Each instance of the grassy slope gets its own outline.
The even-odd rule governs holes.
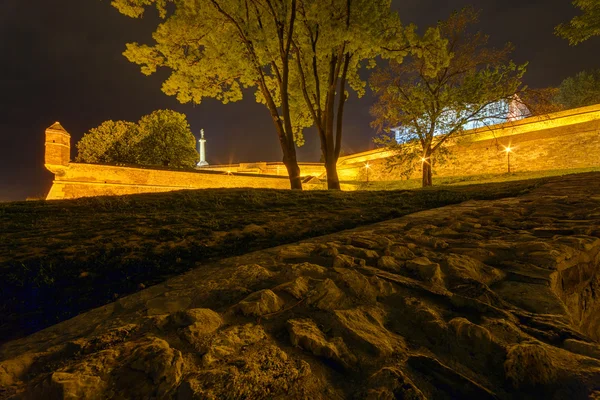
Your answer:
[[[347,192],[223,189],[91,198],[64,201],[0,203],[0,299],[0,340],[29,333],[148,286],[190,269],[198,263],[283,244],[397,217],[418,211],[474,199],[493,199],[523,194],[546,181],[542,179],[504,183],[436,188],[425,190],[403,191],[369,191]]]
[[[433,183],[437,186],[451,186],[471,184],[496,183],[535,179],[550,177],[560,176],[577,173],[594,172],[600,171],[600,167],[590,167],[590,168],[554,170],[519,172],[496,174],[486,174],[463,176],[433,177]],[[372,181],[370,182],[360,181],[344,182],[351,185],[361,190],[407,190],[421,187],[421,179],[416,179],[389,181]]]

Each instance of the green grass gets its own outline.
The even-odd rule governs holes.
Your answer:
[[[441,188],[439,187],[475,184],[509,182],[521,180],[526,180],[568,175],[569,174],[591,172],[596,172],[600,171],[600,167],[590,167],[592,168],[571,169],[519,172],[496,174],[485,174],[464,176],[436,177],[433,178],[434,187]],[[410,180],[387,181],[373,181],[369,182],[361,181],[349,181],[343,183],[354,186],[357,190],[409,190],[421,187],[421,179],[408,179]]]
[[[197,264],[394,218],[418,211],[474,199],[494,199],[524,194],[547,180],[532,180],[469,186],[450,186],[425,190],[399,191],[366,191],[348,192],[228,189],[201,190],[113,197],[82,198],[77,200],[0,203],[0,299],[0,341],[24,335],[73,316],[88,309],[99,306],[193,268]],[[243,230],[249,225],[258,225],[265,230],[259,234]]]

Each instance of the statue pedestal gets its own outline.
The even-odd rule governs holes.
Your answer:
[[[201,139],[199,139],[200,151],[199,150],[200,159],[196,166],[199,167],[204,167],[209,165],[207,161],[206,162],[205,151],[205,147],[206,139],[204,139],[204,131],[202,128],[201,133]]]

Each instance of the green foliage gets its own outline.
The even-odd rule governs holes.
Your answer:
[[[77,144],[78,154],[76,158],[76,162],[101,163],[134,163],[138,162],[134,149],[140,139],[139,127],[135,123],[124,121],[114,121],[111,120],[103,122],[99,127],[89,130]]]
[[[295,0],[280,1],[216,0],[205,1],[195,0],[168,0],[175,7],[165,7],[167,0],[114,0],[112,4],[123,14],[134,17],[141,17],[145,7],[155,5],[164,19],[153,34],[155,45],[145,45],[137,43],[129,43],[124,54],[129,61],[140,65],[143,73],[149,76],[163,66],[171,71],[169,78],[163,83],[162,92],[175,97],[182,103],[200,104],[204,98],[213,98],[225,104],[241,100],[243,96],[243,89],[254,88],[257,102],[268,105],[277,125],[284,116],[281,108],[287,89],[284,84],[282,74],[287,65],[281,46],[285,45],[290,25],[290,15],[295,14]],[[303,142],[302,129],[310,124],[300,109],[293,109],[289,118],[297,145]]]
[[[390,0],[353,0],[313,1],[305,0],[299,2],[299,9],[293,44],[295,61],[290,92],[292,101],[297,108],[304,109],[316,127],[321,142],[322,156],[327,168],[328,182],[331,188],[339,188],[335,167],[341,148],[344,104],[350,94],[348,89],[352,90],[360,97],[365,94],[366,82],[358,75],[362,66],[374,67],[376,57],[401,57],[402,53],[400,44],[402,40],[401,24],[397,14],[391,10]],[[336,177],[331,181],[333,173]]]
[[[242,100],[243,89],[255,89],[255,99],[267,107],[275,128],[293,189],[302,189],[295,147],[304,144],[303,129],[312,125],[308,111],[296,100],[301,94],[290,92],[292,49],[295,28],[303,0],[115,0],[111,3],[122,13],[131,17],[141,17],[146,7],[155,5],[163,21],[153,34],[155,45],[128,44],[124,55],[132,62],[139,64],[144,74],[153,74],[160,66],[168,69],[172,72],[161,88],[168,95],[175,96],[182,103],[192,102],[198,104],[206,97],[213,98],[225,103]]]
[[[597,0],[573,0],[573,5],[580,10],[582,14],[573,18],[569,23],[560,25],[556,27],[555,32],[558,36],[568,39],[571,45],[576,45],[594,36],[600,35],[600,2]]]
[[[375,118],[373,125],[380,133],[375,142],[396,151],[397,156],[390,159],[390,167],[403,166],[405,174],[417,167],[423,166],[423,185],[431,185],[431,165],[449,140],[461,136],[465,124],[484,124],[489,117],[506,118],[507,114],[503,107],[495,106],[500,102],[511,102],[521,86],[521,80],[527,65],[517,65],[507,59],[513,47],[508,45],[502,49],[487,48],[488,36],[478,32],[472,33],[471,28],[478,20],[478,13],[471,8],[467,8],[427,31],[420,37],[413,26],[405,32],[409,47],[409,54],[402,64],[393,60],[388,67],[377,71],[371,76],[370,84],[379,99],[370,111]],[[405,145],[398,144],[390,129],[401,126],[400,139]]]
[[[600,70],[596,70],[588,72],[584,71],[572,77],[567,78],[561,83],[559,92],[556,100],[567,109],[568,109],[592,105],[600,103]]]
[[[390,50],[394,47],[399,48],[402,41],[401,25],[397,14],[391,11],[390,0],[335,0],[327,2],[304,0],[298,14],[298,26],[295,31],[294,44],[297,68],[295,72],[294,91],[300,94],[305,90],[309,96],[301,98],[316,112],[324,111],[327,106],[328,85],[334,83],[330,77],[339,78],[344,77],[349,86],[360,98],[365,94],[366,82],[358,75],[362,66],[373,67],[377,57],[384,56],[389,57],[402,55],[402,50]],[[348,58],[347,74],[343,75],[344,58]],[[333,93],[338,95],[347,96],[347,93]]]
[[[399,56],[401,52],[396,43],[401,36],[398,16],[390,8],[390,0],[229,0],[115,0],[111,3],[123,14],[133,17],[141,17],[146,6],[156,6],[163,21],[153,34],[154,45],[129,43],[124,54],[132,62],[139,64],[143,73],[150,75],[163,66],[172,72],[161,88],[165,93],[176,97],[182,103],[193,102],[197,104],[207,97],[226,103],[241,100],[245,89],[255,89],[255,99],[268,108],[277,131],[288,170],[295,159],[295,145],[303,145],[303,129],[316,124],[325,158],[334,168],[341,146],[343,108],[348,95],[347,87],[361,96],[365,91],[366,84],[357,73],[362,65],[373,66],[377,56],[389,54]]]
[[[138,123],[122,121],[105,121],[99,127],[91,129],[77,144],[78,154],[75,161],[93,163],[116,163],[150,165],[159,165],[177,167],[193,167],[198,159],[198,154],[195,149],[195,138],[191,131],[185,115],[171,110],[159,110],[143,117]]]
[[[195,148],[195,144],[196,140],[191,131],[185,115],[171,110],[158,110],[141,118],[138,124],[141,132],[144,132],[144,138],[138,144],[140,163],[150,165],[159,165],[177,167],[190,167],[194,166],[198,159],[198,154]]]

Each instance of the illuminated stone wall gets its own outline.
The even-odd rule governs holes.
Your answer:
[[[255,162],[253,163],[244,163],[220,165],[213,165],[203,168],[203,170],[212,171],[250,173],[272,175],[287,176],[287,171],[285,165],[281,162]],[[325,172],[324,163],[307,163],[299,162],[300,174],[302,176],[322,176]]]
[[[458,142],[449,142],[450,157],[445,163],[434,162],[433,177],[478,175],[503,173],[508,171],[508,158],[504,148],[510,145],[510,164],[512,172],[535,171],[584,168],[600,166],[600,105],[561,112],[541,117],[530,118],[490,128],[484,128],[473,131]],[[369,163],[369,180],[399,180],[399,171],[387,171],[385,157],[390,154],[378,150],[343,157],[338,164],[338,172],[341,180],[366,180],[365,164]],[[419,167],[410,178],[418,178],[422,175]]]
[[[511,145],[511,168],[512,172],[600,167],[600,105],[596,105],[528,119],[488,128],[471,131],[463,140],[450,144],[451,159],[444,164],[434,163],[434,177],[505,173],[507,169],[507,155],[503,147]],[[58,122],[46,130],[46,168],[56,175],[47,199],[60,199],[104,195],[118,195],[149,192],[160,192],[186,189],[246,187],[288,189],[289,183],[286,170],[282,163],[269,163],[263,162],[213,166],[196,171],[186,171],[75,163],[70,162],[70,136]],[[365,181],[365,164],[370,163],[369,180],[396,180],[400,178],[398,172],[387,172],[385,160],[391,153],[380,150],[373,150],[339,158],[338,173],[342,181]],[[303,176],[317,176],[324,180],[325,172],[322,163],[299,163]],[[306,189],[323,188],[322,184],[305,184]],[[420,170],[416,170],[411,177],[420,178]]]
[[[289,181],[286,176],[232,175],[220,173],[166,170],[90,164],[76,163],[71,163],[67,166],[49,168],[55,175],[55,181],[46,199],[60,199],[107,195],[120,195],[150,192],[161,192],[188,189],[213,188],[232,188],[241,187],[289,189]]]
[[[213,188],[234,188],[239,187],[288,189],[290,184],[287,176],[268,176],[252,174],[231,174],[215,171],[173,170],[123,166],[74,163],[70,163],[70,136],[59,123],[54,123],[46,132],[45,167],[55,175],[53,184],[47,196],[47,200],[60,199],[69,199],[90,196],[113,195],[120,195],[151,192],[161,192],[188,189]]]

